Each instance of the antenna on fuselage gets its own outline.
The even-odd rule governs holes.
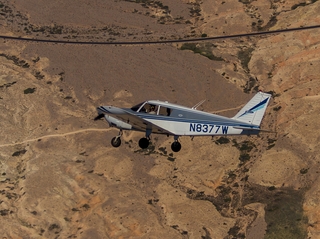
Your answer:
[[[198,107],[206,101],[206,99],[205,99],[201,101],[192,107],[192,109],[197,109],[197,107]]]

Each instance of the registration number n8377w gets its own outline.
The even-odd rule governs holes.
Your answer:
[[[191,132],[208,133],[213,133],[217,134],[218,133],[227,134],[228,132],[228,126],[217,125],[207,124],[194,123],[190,123],[189,131]]]

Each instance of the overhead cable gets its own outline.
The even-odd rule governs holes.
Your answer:
[[[156,41],[75,41],[65,40],[43,39],[33,38],[19,37],[0,35],[0,38],[7,40],[22,41],[34,42],[43,43],[68,44],[91,45],[131,45],[164,44],[176,43],[197,42],[208,41],[224,39],[236,38],[256,36],[263,35],[267,35],[281,33],[308,30],[320,28],[320,25],[315,25],[311,26],[308,26],[293,28],[282,29],[276,30],[256,32],[230,35],[225,35],[210,37],[193,38],[187,39],[176,39]]]

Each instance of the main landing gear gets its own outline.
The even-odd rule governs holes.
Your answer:
[[[139,141],[139,144],[140,148],[145,149],[149,146],[150,140],[150,138],[146,137],[145,138],[141,138]],[[172,151],[177,152],[179,152],[181,150],[181,146],[180,141],[179,143],[177,139],[171,144],[171,147]]]
[[[150,136],[152,131],[151,129],[147,129],[146,132],[146,137],[142,138],[139,140],[139,144],[140,148],[145,149],[149,146],[150,140]]]
[[[146,133],[146,137],[140,139],[138,144],[140,148],[144,149],[148,148],[148,147],[150,143],[150,138],[151,130],[147,130]],[[115,147],[119,147],[121,144],[121,137],[123,134],[122,130],[120,130],[118,135],[112,138],[111,143],[112,146]],[[171,145],[171,147],[172,151],[177,152],[179,152],[181,149],[181,145],[178,141],[179,136],[174,136],[174,141]]]
[[[150,142],[150,138],[142,138],[139,140],[139,144],[140,148],[144,149],[148,147]]]
[[[181,149],[181,144],[177,141],[176,141],[172,143],[171,146],[172,151],[177,152],[179,152]]]
[[[179,152],[181,149],[181,145],[179,141],[178,143],[178,137],[180,136],[174,136],[174,141],[171,145],[171,147],[172,151],[177,152]]]
[[[149,138],[150,134],[149,131],[148,131],[145,138],[141,138],[139,141],[139,144],[140,148],[144,149],[148,147],[150,142],[150,136]],[[115,147],[119,147],[121,144],[121,137],[123,134],[123,132],[124,131],[120,130],[118,135],[112,138],[111,143],[112,146]]]

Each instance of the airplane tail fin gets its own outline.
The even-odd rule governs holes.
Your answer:
[[[261,122],[268,104],[271,97],[271,94],[260,92],[258,92],[240,111],[232,118],[239,121],[259,126]]]

